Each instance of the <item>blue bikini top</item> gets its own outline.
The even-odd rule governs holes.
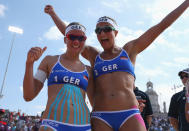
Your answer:
[[[94,68],[93,71],[93,73],[95,79],[100,76],[104,74],[115,72],[118,71],[131,73],[130,74],[135,77],[134,68],[128,56],[127,52],[123,49],[122,50],[118,56],[112,59],[108,60],[105,60],[99,56],[101,55],[99,53],[96,57]]]
[[[58,59],[58,60],[55,65],[54,65],[50,74],[48,78],[48,86],[55,84],[71,84],[79,87],[85,91],[87,90],[88,83],[88,79],[89,77],[88,73],[86,69],[84,71],[80,72],[74,72],[69,70],[63,66],[60,62],[60,55]]]

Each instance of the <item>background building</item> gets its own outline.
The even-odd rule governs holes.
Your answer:
[[[163,101],[163,112],[160,111],[160,106],[158,100],[158,95],[154,89],[153,87],[153,83],[150,81],[149,81],[146,83],[147,89],[145,92],[147,94],[148,94],[150,101],[152,106],[153,114],[155,117],[158,116],[167,116],[166,105],[165,101],[164,103]]]

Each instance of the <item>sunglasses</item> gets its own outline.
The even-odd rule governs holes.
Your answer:
[[[98,34],[100,34],[102,31],[106,33],[109,32],[113,31],[114,29],[115,31],[115,28],[111,26],[106,26],[102,27],[98,27],[95,29],[95,33]]]
[[[189,78],[189,75],[180,75],[180,79]]]
[[[81,42],[86,40],[87,38],[88,37],[81,35],[77,35],[69,34],[65,36],[70,40],[75,41],[73,40],[77,40]]]

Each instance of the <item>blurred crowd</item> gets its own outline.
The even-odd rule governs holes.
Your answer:
[[[38,131],[41,121],[41,117],[37,115],[38,116],[31,116],[25,115],[23,112],[22,115],[19,111],[15,112],[12,112],[8,110],[0,109],[0,131]]]
[[[168,117],[153,117],[151,125],[149,129],[149,131],[175,131],[173,127],[171,125],[168,119]]]

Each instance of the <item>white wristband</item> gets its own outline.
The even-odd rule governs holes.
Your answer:
[[[46,73],[42,70],[38,69],[35,75],[34,74],[34,78],[38,80],[43,83],[44,83],[47,77]]]

